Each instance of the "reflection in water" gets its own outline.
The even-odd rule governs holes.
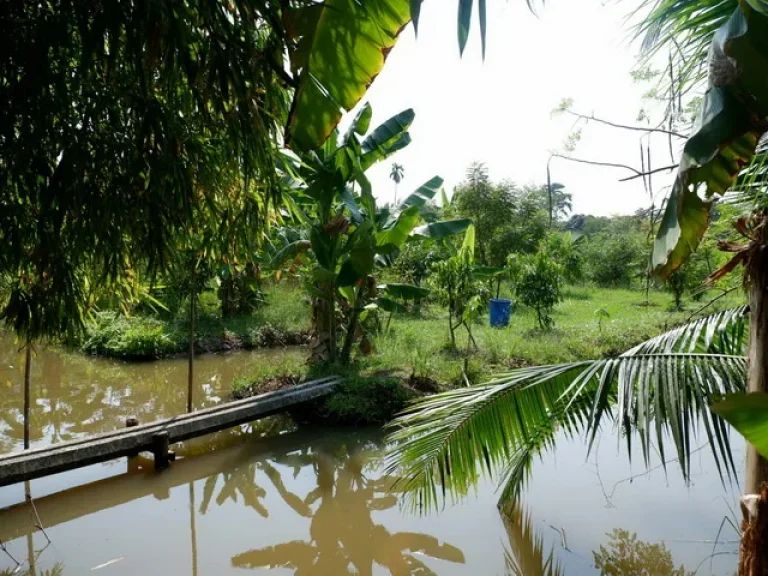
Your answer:
[[[190,572],[196,576],[199,570],[199,525],[221,508],[227,508],[224,521],[214,518],[218,530],[232,528],[239,532],[243,530],[243,522],[231,520],[231,505],[257,513],[251,519],[269,519],[283,526],[308,527],[309,539],[301,540],[296,534],[282,542],[266,542],[264,530],[249,528],[259,546],[249,551],[232,550],[230,564],[231,568],[284,568],[297,575],[337,576],[344,574],[372,575],[378,569],[394,576],[438,574],[442,572],[428,566],[428,562],[445,562],[459,566],[466,561],[462,550],[427,533],[392,530],[374,516],[380,513],[398,512],[398,493],[392,491],[393,477],[382,474],[382,448],[378,433],[346,431],[328,434],[322,438],[303,432],[292,432],[258,442],[249,439],[259,437],[259,428],[241,432],[242,442],[231,446],[231,438],[223,437],[230,447],[177,461],[171,469],[161,474],[138,471],[38,499],[37,504],[43,522],[54,535],[56,547],[48,552],[45,559],[52,561],[60,549],[67,549],[62,537],[76,534],[75,522],[141,499],[151,493],[158,500],[173,500],[176,492],[186,488]],[[27,504],[0,511],[0,537],[13,539],[25,536],[31,539],[35,527],[31,525]],[[201,502],[196,502],[196,480],[203,484]],[[94,556],[85,562],[92,568],[103,563]],[[97,525],[111,526],[106,516]],[[119,550],[110,552],[110,558],[122,554]]]
[[[608,541],[606,545],[601,545],[598,551],[593,552],[595,568],[604,576],[694,576],[696,572],[686,571],[684,566],[675,567],[671,552],[667,548],[665,544],[654,544],[638,540],[637,535],[626,530],[614,529],[608,536]]]
[[[545,547],[543,537],[534,531],[530,514],[524,511],[519,505],[509,504],[500,510],[510,546],[504,549],[506,576],[563,576],[564,572],[555,558],[553,548],[546,557],[544,551]]]
[[[397,495],[390,491],[395,478],[388,476],[373,478],[366,475],[366,467],[374,470],[379,467],[373,456],[376,445],[344,445],[334,454],[308,449],[260,463],[259,467],[286,504],[299,516],[309,519],[309,540],[301,541],[295,540],[241,553],[232,558],[233,566],[241,568],[270,568],[279,566],[289,568],[297,575],[315,574],[330,575],[352,574],[371,575],[375,565],[386,567],[391,575],[434,574],[424,563],[415,557],[415,553],[455,563],[465,563],[461,549],[449,544],[440,544],[437,538],[424,534],[408,532],[391,533],[382,525],[374,522],[371,512],[392,509],[398,505]],[[245,503],[264,515],[268,513],[257,501],[265,491],[256,485],[255,471],[249,468],[248,472],[237,476],[236,488],[227,489],[225,485],[217,500],[233,495],[235,489],[251,498]],[[316,486],[300,496],[287,489],[280,473],[273,463],[291,468],[295,479],[303,468],[311,467],[316,477]]]
[[[196,520],[195,501],[195,495],[194,482],[189,482],[189,498],[190,520],[191,547],[192,561],[192,576],[198,576],[198,565],[197,542]]]
[[[39,346],[32,364],[31,438],[33,446],[47,445],[121,428],[127,416],[136,416],[142,423],[186,412],[187,366],[183,358],[152,362],[137,362],[131,363],[72,354]],[[216,405],[230,396],[233,379],[247,373],[255,363],[278,366],[288,356],[305,357],[305,351],[297,349],[259,350],[227,355],[205,355],[195,360],[195,409]],[[23,385],[24,353],[7,333],[0,334],[0,454],[23,448]]]
[[[20,505],[0,510],[0,538],[23,568],[0,551],[0,574],[86,574],[93,570],[114,576],[156,573],[222,576],[266,570],[275,575],[413,574],[449,576],[469,574],[632,574],[626,560],[648,549],[647,557],[664,560],[649,570],[670,569],[662,575],[681,576],[681,562],[693,567],[709,556],[730,496],[706,462],[701,462],[693,490],[658,473],[641,477],[626,469],[626,459],[598,446],[602,464],[598,478],[593,463],[584,463],[584,447],[578,441],[558,443],[559,451],[542,462],[524,499],[543,529],[535,534],[525,513],[499,515],[492,483],[484,485],[475,498],[424,518],[401,513],[390,478],[383,476],[378,435],[347,430],[299,430],[286,419],[269,419],[175,446],[179,459],[170,469],[158,475],[140,459],[116,461],[31,482],[41,520],[54,544],[46,547],[19,485],[0,489],[0,506]],[[150,363],[125,363],[58,353],[40,348],[33,364],[33,444],[42,445],[123,427],[125,416],[136,416],[143,422],[185,412],[186,366],[184,359]],[[216,404],[228,396],[232,378],[252,369],[252,363],[279,365],[285,354],[305,354],[301,350],[256,352],[202,357],[195,362],[199,386],[194,395],[200,407]],[[0,452],[22,449],[23,356],[10,338],[0,337]],[[619,544],[605,543],[605,532],[618,524],[653,541],[666,541],[670,549],[638,547],[626,558],[619,553],[637,541],[627,537]],[[713,568],[698,573],[733,574],[735,556],[716,555]],[[611,491],[611,507],[606,506],[603,481],[621,488]],[[717,554],[735,552],[736,543],[718,543]],[[563,550],[556,532],[567,529],[569,550]]]

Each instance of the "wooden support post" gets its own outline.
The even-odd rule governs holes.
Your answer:
[[[132,428],[138,426],[139,422],[138,418],[131,416],[132,417],[127,417],[125,422],[126,428]],[[129,465],[128,466],[128,470],[131,471],[136,466],[131,466],[131,461],[140,453],[137,451],[128,454]]]
[[[152,435],[152,449],[154,457],[155,469],[156,471],[167,469],[169,465],[168,451],[169,453],[169,435],[168,431],[162,431]]]

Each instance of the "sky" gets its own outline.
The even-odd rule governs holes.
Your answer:
[[[417,114],[411,129],[412,145],[368,171],[379,201],[392,202],[395,184],[388,178],[393,160],[405,167],[405,178],[397,191],[400,198],[435,175],[443,176],[448,194],[462,179],[471,161],[485,162],[492,180],[509,179],[519,184],[544,183],[550,151],[563,149],[563,143],[574,126],[574,119],[551,113],[565,97],[574,99],[573,109],[624,124],[635,124],[649,85],[636,84],[630,76],[640,47],[624,19],[633,6],[632,0],[603,4],[597,0],[550,0],[533,15],[522,0],[488,1],[487,54],[483,62],[477,23],[475,19],[464,56],[460,58],[456,36],[456,0],[442,0],[423,3],[418,38],[411,25],[404,31],[366,97],[373,107],[373,127],[410,106]],[[574,213],[601,215],[628,214],[650,203],[641,179],[620,184],[619,179],[632,174],[624,170],[583,165],[556,158],[551,163],[553,181],[562,183],[573,196]],[[639,133],[599,126],[592,122],[582,128],[582,137],[572,156],[639,167]],[[659,167],[671,164],[668,140],[659,134],[651,136],[652,166]],[[657,193],[675,177],[666,173],[653,176]]]

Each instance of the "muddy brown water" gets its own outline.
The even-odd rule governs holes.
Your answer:
[[[646,472],[636,454],[631,468],[616,436],[606,433],[588,458],[582,439],[563,439],[556,451],[537,463],[522,500],[524,512],[504,517],[496,508],[496,484],[489,480],[474,494],[435,513],[414,514],[384,471],[384,445],[380,431],[297,427],[288,418],[274,418],[235,428],[176,447],[181,458],[167,471],[156,475],[141,458],[130,463],[123,459],[33,481],[30,488],[50,542],[36,526],[21,485],[0,488],[0,574],[219,575],[258,573],[329,576],[346,575],[476,575],[541,574],[550,551],[565,575],[597,574],[595,554],[628,574],[632,565],[614,551],[636,538],[635,550],[646,550],[646,572],[631,573],[665,576],[669,564],[702,574],[734,574],[738,537],[733,527],[739,488],[723,485],[705,448],[694,455],[692,484],[686,488],[674,464]],[[127,363],[39,349],[33,362],[33,443],[44,445],[122,427],[126,416],[136,416],[143,422],[183,412],[186,401],[186,360]],[[205,356],[196,359],[196,408],[227,401],[233,379],[266,362],[278,368],[288,355],[302,355],[303,351],[288,349]],[[0,349],[0,453],[21,449],[21,415],[23,358],[12,338],[1,336]],[[737,464],[742,460],[741,444],[734,439]],[[608,536],[616,529],[628,531],[618,539]]]

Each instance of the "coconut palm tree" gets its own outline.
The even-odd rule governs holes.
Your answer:
[[[394,196],[394,201],[393,205],[397,207],[397,190],[399,183],[403,180],[404,176],[404,167],[400,164],[393,162],[390,173],[390,178],[394,181],[395,185]]]

